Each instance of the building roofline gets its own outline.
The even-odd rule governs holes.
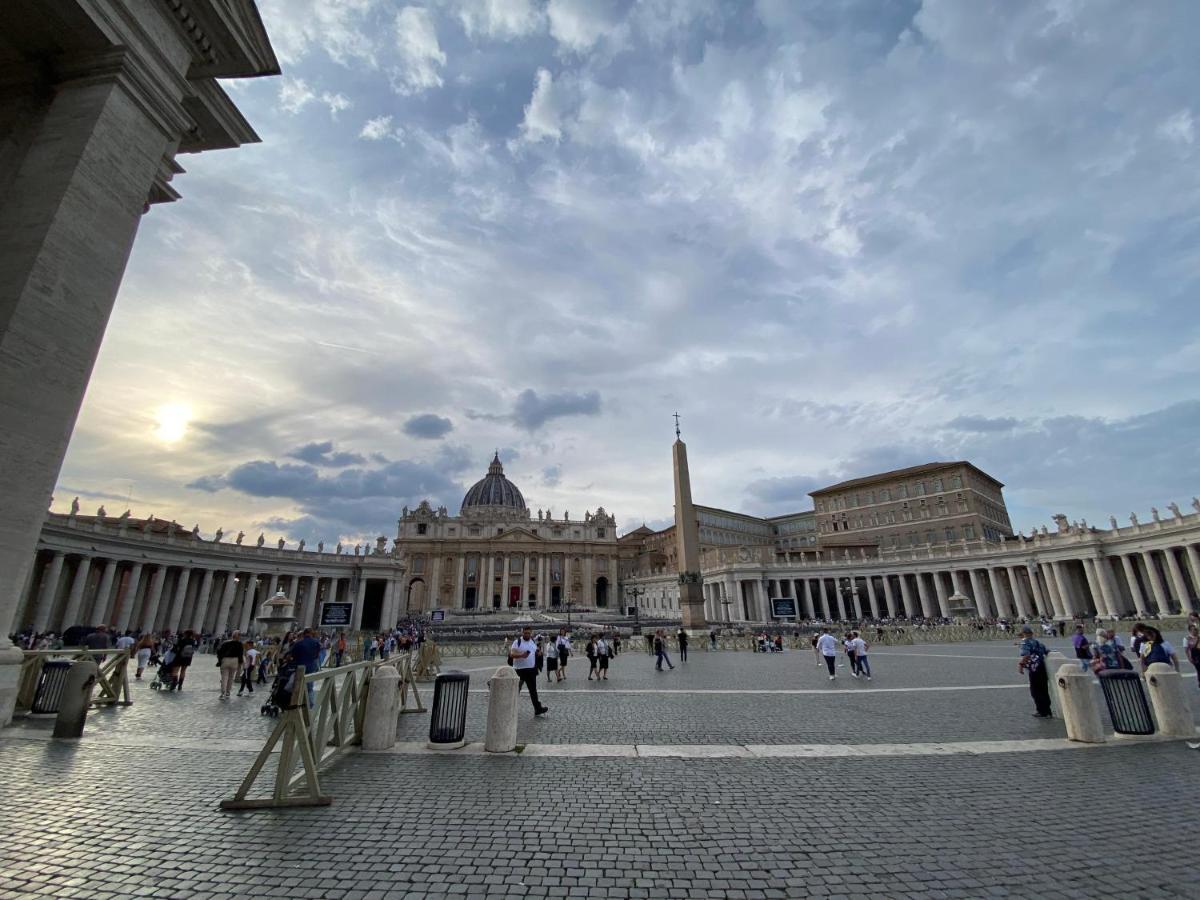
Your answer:
[[[811,498],[842,490],[888,480],[930,473],[960,466],[966,466],[1001,488],[1005,485],[967,460],[934,462],[851,479],[809,492]]]

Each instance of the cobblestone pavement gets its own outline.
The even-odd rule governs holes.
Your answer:
[[[1200,757],[1180,742],[1113,746],[1088,751],[912,757],[732,759],[351,755],[322,776],[333,807],[235,813],[217,809],[249,768],[253,752],[222,749],[221,738],[261,739],[271,724],[256,714],[260,699],[218,702],[215,669],[200,659],[182,695],[159,696],[137,683],[134,708],[93,713],[84,740],[73,744],[28,739],[48,724],[23,724],[0,733],[1,784],[0,896],[133,897],[565,897],[1108,897],[1171,897],[1200,897],[1200,869],[1193,861],[1200,830],[1200,795],[1193,789]],[[829,685],[809,654],[697,653],[687,667],[659,674],[644,653],[619,656],[609,684],[589,685],[575,668],[567,691],[546,691],[551,716],[534,721],[526,702],[521,709],[520,740],[531,743],[813,743],[1062,737],[1061,723],[1033,720],[1007,643],[891,648],[872,656],[878,674],[870,689],[1015,684],[1013,689],[873,693],[848,677]],[[819,694],[625,694],[625,690],[818,690]],[[486,696],[471,694],[473,738],[481,738]],[[428,717],[404,717],[402,739],[423,738]],[[203,739],[200,750],[169,749],[180,736]],[[473,685],[481,688],[488,672],[472,672]],[[121,746],[153,738],[163,746]]]

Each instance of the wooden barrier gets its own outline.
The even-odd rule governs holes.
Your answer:
[[[396,660],[396,667],[400,675],[399,689],[400,695],[400,713],[422,713],[426,711],[417,688],[417,678],[414,673],[413,660],[413,654],[411,652]]]
[[[297,670],[289,702],[234,797],[220,801],[220,808],[230,810],[329,805],[333,798],[321,791],[319,773],[361,741],[367,694],[374,671],[391,661],[374,660],[311,673]],[[249,798],[249,793],[278,743],[278,763],[271,797]],[[307,699],[310,685],[316,690],[311,710]],[[298,764],[301,770],[293,775]]]
[[[32,707],[41,673],[45,662],[52,659],[83,660],[94,660],[98,657],[106,657],[100,664],[96,687],[90,703],[91,708],[116,705],[125,706],[132,705],[128,675],[128,666],[131,656],[130,650],[78,648],[64,648],[57,650],[37,650],[23,651],[23,658],[19,678],[15,714],[27,714]]]

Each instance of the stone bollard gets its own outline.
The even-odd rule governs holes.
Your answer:
[[[1060,667],[1054,680],[1057,684],[1061,715],[1065,722],[1068,740],[1090,743],[1102,743],[1106,740],[1097,699],[1094,678],[1090,673],[1082,671],[1078,665],[1069,663]]]
[[[399,710],[399,688],[400,676],[396,668],[390,665],[382,665],[374,673],[369,684],[363,722],[362,745],[364,751],[375,752],[391,749],[396,741]]]
[[[1060,650],[1051,650],[1047,655],[1045,661],[1048,674],[1061,671],[1064,666],[1074,665],[1077,671],[1081,671],[1077,661],[1073,663]],[[1051,709],[1052,717],[1063,719],[1064,700],[1061,687],[1056,676],[1050,675],[1049,682],[1052,701]]]
[[[92,693],[98,677],[99,668],[95,662],[89,659],[75,662],[67,673],[53,732],[53,738],[72,739],[82,737]]]
[[[1196,730],[1189,704],[1186,698],[1181,677],[1171,666],[1165,663],[1152,663],[1144,675],[1159,732],[1164,736],[1177,737],[1195,737]]]
[[[485,744],[485,751],[500,753],[514,751],[516,746],[517,728],[517,706],[520,683],[519,678],[512,667],[506,665],[498,668],[488,682],[489,700]]]

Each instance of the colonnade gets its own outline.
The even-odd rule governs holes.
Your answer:
[[[407,579],[408,589],[428,577],[433,587],[425,606],[452,609],[508,607],[516,594],[516,605],[525,608],[545,608],[569,602],[586,606],[619,606],[617,588],[619,567],[616,555],[598,556],[588,553],[553,553],[529,551],[492,552],[483,550],[478,552],[459,553],[433,557],[429,575],[409,572]]]

